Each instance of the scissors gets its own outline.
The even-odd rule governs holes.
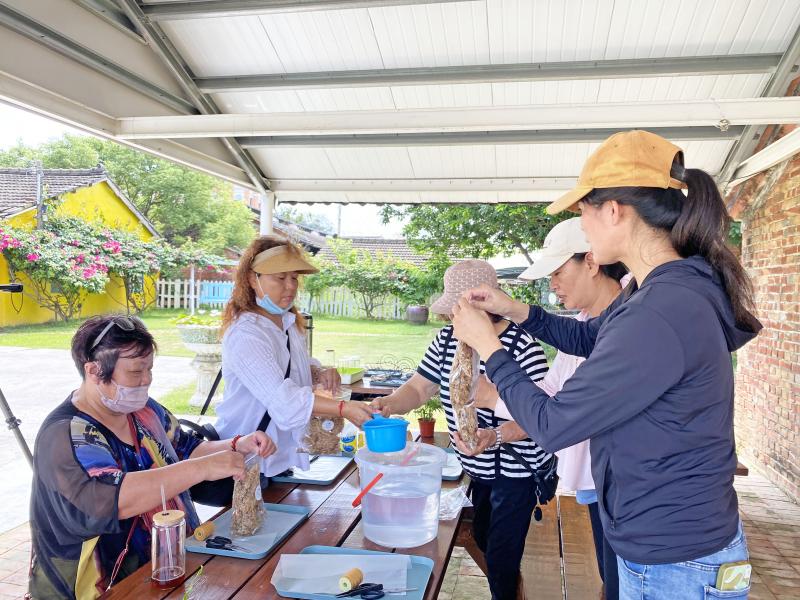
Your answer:
[[[233,544],[232,540],[229,538],[221,536],[213,536],[215,537],[208,538],[205,543],[206,548],[232,551],[249,552],[246,548]]]
[[[417,588],[391,589],[384,589],[383,584],[367,583],[363,583],[347,592],[344,592],[336,595],[337,598],[358,597],[364,600],[378,600],[388,594],[398,594],[417,590]]]

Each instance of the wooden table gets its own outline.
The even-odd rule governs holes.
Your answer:
[[[380,547],[365,538],[360,524],[361,510],[350,505],[360,490],[358,471],[353,461],[343,472],[336,481],[327,486],[273,483],[264,491],[264,501],[306,507],[310,510],[310,516],[298,529],[264,559],[250,560],[193,553],[186,553],[187,576],[191,576],[203,565],[203,578],[191,595],[202,600],[279,598],[270,580],[282,553],[298,553],[305,547],[315,544],[392,552],[393,548]],[[424,598],[431,600],[437,598],[454,543],[460,517],[449,521],[440,521],[437,539],[419,547],[401,550],[406,553],[431,558],[434,562],[433,570]],[[184,586],[163,590],[153,587],[150,582],[150,564],[148,563],[115,586],[103,598],[123,598],[139,600],[166,598],[180,600],[185,592]],[[450,443],[446,433],[437,433],[435,437],[420,440],[445,447]],[[443,489],[457,487],[462,481],[443,481]]]
[[[396,387],[374,386],[370,384],[369,379],[363,379],[352,384],[343,384],[342,387],[351,390],[352,394],[356,394],[372,396],[385,396],[392,393],[397,389]]]

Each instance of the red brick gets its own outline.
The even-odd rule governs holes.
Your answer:
[[[800,459],[797,442],[800,429],[800,307],[800,185],[800,156],[796,156],[759,208],[753,212],[748,211],[753,195],[761,192],[761,183],[746,190],[741,201],[743,222],[742,261],[753,281],[757,314],[765,328],[756,340],[738,352],[736,415],[737,443],[765,467],[773,482],[795,498],[800,487]]]

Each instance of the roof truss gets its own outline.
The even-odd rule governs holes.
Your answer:
[[[194,81],[200,90],[207,93],[281,89],[286,90],[414,85],[484,83],[516,81],[556,81],[701,75],[725,75],[774,72],[781,58],[781,54],[750,54],[713,56],[536,63],[506,64],[359,70],[323,72],[286,73],[198,78]]]

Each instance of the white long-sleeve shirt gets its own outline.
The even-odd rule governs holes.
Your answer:
[[[277,452],[262,461],[261,472],[266,476],[274,476],[292,467],[308,469],[308,454],[296,452],[311,417],[314,399],[312,390],[311,365],[313,361],[307,353],[305,339],[295,325],[296,316],[290,312],[283,315],[283,329],[278,327],[266,317],[253,313],[243,313],[226,331],[222,339],[223,375],[225,385],[223,398],[216,408],[218,417],[216,428],[222,439],[254,432],[267,410],[272,419],[265,433],[276,443]],[[284,378],[290,355],[287,346],[287,334],[291,351],[291,370],[289,378]]]

